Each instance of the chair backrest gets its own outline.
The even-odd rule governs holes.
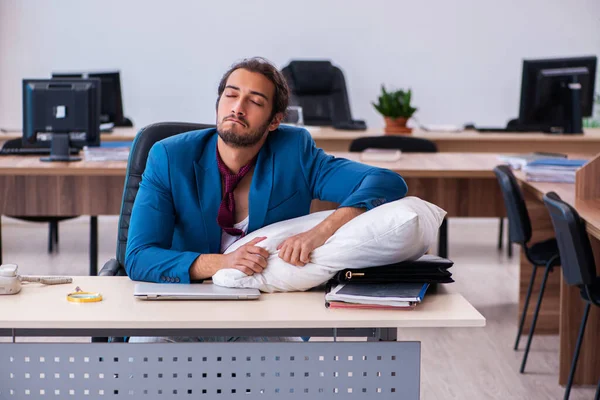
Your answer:
[[[213,125],[189,123],[165,122],[152,124],[141,129],[136,136],[131,148],[127,166],[126,177],[118,226],[117,250],[116,259],[120,266],[123,267],[125,258],[130,219],[133,206],[146,165],[149,152],[152,146],[157,142],[161,140],[181,133],[214,127]]]
[[[505,165],[501,165],[494,168],[494,172],[497,178],[504,200],[507,215],[509,223],[509,236],[511,241],[524,245],[530,241],[532,234],[532,230],[531,223],[522,192],[514,175],[509,167]]]
[[[332,65],[330,61],[292,61],[289,65],[283,68],[282,73],[286,79],[291,92],[290,105],[301,106],[305,125],[330,126],[337,122],[344,122],[352,120],[349,100],[345,80],[343,73],[339,68]]]
[[[567,284],[572,285],[584,286],[593,284],[596,278],[596,270],[594,257],[584,223],[575,209],[565,202],[555,192],[551,192],[544,195],[543,200],[548,210],[553,224],[559,250],[563,275]]]
[[[351,142],[349,152],[361,152],[368,148],[381,149],[397,149],[403,152],[420,152],[431,153],[439,151],[435,142],[422,138],[403,136],[376,136],[372,137],[363,137],[356,139]]]

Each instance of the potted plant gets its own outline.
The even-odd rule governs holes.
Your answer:
[[[381,94],[378,99],[378,103],[372,103],[377,111],[384,116],[385,122],[385,127],[384,132],[387,134],[410,134],[413,130],[406,126],[408,119],[418,110],[410,105],[412,93],[410,89],[406,92],[403,90],[387,91],[382,84],[381,90]]]

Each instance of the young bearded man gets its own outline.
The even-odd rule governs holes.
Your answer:
[[[235,268],[249,275],[262,272],[267,265],[268,252],[258,245],[263,238],[258,238],[229,254],[222,254],[231,244],[244,235],[267,225],[308,214],[313,198],[340,203],[340,207],[321,223],[309,231],[290,237],[279,245],[279,257],[299,268],[309,262],[311,252],[320,246],[344,224],[364,212],[381,204],[402,198],[407,192],[406,184],[399,175],[390,171],[330,156],[318,149],[308,132],[302,128],[280,126],[288,104],[289,91],[283,75],[265,59],[253,58],[238,63],[225,73],[218,87],[216,128],[185,133],[160,141],[152,147],[132,211],[125,263],[130,279],[153,282],[187,283],[212,277],[220,269]]]

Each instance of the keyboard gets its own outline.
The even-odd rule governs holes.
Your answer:
[[[35,156],[41,156],[50,155],[50,149],[48,148],[2,148],[0,151],[0,156],[15,155],[19,155],[26,156],[30,155]],[[70,155],[77,155],[80,151],[77,149],[70,148]]]
[[[30,155],[35,156],[43,156],[50,155],[52,149],[48,148],[26,148],[22,147],[22,143],[21,139],[13,139],[5,142],[3,146],[0,150],[0,156],[14,155],[21,156],[26,156]],[[75,155],[79,154],[80,150],[76,148],[70,148],[70,154]]]

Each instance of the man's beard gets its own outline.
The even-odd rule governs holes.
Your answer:
[[[251,129],[248,133],[240,134],[235,133],[232,129],[226,129],[222,126],[226,118],[230,118],[234,116],[226,116],[221,122],[217,124],[217,131],[220,138],[228,145],[238,148],[252,147],[260,141],[266,132],[271,121],[267,121],[262,125],[254,130]],[[238,118],[247,126],[249,125],[245,120]]]

